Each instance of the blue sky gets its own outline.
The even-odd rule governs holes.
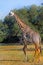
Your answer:
[[[25,6],[29,6],[33,4],[40,5],[41,5],[41,4],[43,1],[43,0],[0,0],[0,19],[3,19],[10,11],[11,10],[16,8],[20,8]]]

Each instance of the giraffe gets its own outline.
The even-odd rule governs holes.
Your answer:
[[[22,32],[22,34],[24,45],[23,49],[26,60],[27,61],[28,60],[27,57],[27,52],[26,54],[27,46],[27,41],[33,42],[35,46],[35,50],[34,59],[35,57],[34,61],[35,59],[39,61],[40,60],[41,48],[41,38],[38,32],[35,31],[30,28],[30,26],[26,25],[17,15],[16,13],[11,12],[10,11],[9,16],[11,16],[15,17],[16,21],[20,28]]]

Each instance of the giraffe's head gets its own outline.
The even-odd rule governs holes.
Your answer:
[[[10,16],[14,16],[14,12],[11,11],[9,14]]]

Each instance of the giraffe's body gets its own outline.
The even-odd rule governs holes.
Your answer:
[[[23,35],[22,34],[23,38],[24,44],[23,50],[26,57],[26,53],[27,45],[26,41],[33,42],[35,46],[35,53],[36,55],[38,50],[38,56],[40,54],[41,48],[40,46],[41,40],[39,33],[38,33],[34,31],[27,25],[23,22],[21,20],[15,13],[11,12],[10,15],[14,16],[17,22],[17,23],[19,26],[21,30]]]

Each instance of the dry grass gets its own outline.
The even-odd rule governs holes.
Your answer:
[[[28,62],[24,62],[25,56],[24,58],[24,54],[22,50],[23,46],[21,45],[18,46],[16,45],[12,46],[0,46],[0,65],[43,65],[43,51],[42,53],[41,62],[39,63],[29,62],[29,60],[33,58],[34,54],[34,51],[27,51],[28,58],[29,58]],[[28,49],[30,49],[34,48],[34,45],[30,45],[29,44]],[[43,46],[42,45],[42,47],[43,47]]]

